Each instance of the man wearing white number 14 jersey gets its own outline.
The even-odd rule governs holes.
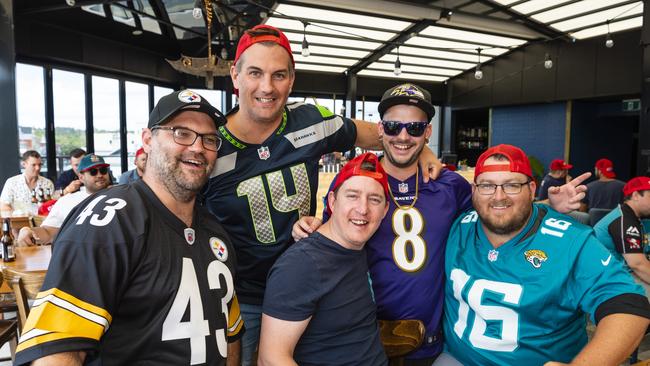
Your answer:
[[[464,365],[541,365],[554,360],[567,363],[573,360],[591,364],[613,365],[622,362],[636,346],[649,323],[650,309],[642,290],[623,269],[620,263],[596,240],[592,230],[544,206],[532,204],[535,188],[528,160],[522,150],[510,145],[499,145],[487,150],[477,161],[472,198],[475,210],[461,217],[452,226],[447,244],[445,270],[447,278],[445,293],[444,325],[446,350]],[[594,338],[587,348],[585,313],[589,313],[597,328]]]
[[[185,90],[164,96],[152,111],[147,129],[142,132],[143,145],[148,157],[144,178],[130,185],[121,185],[101,191],[85,200],[68,215],[53,245],[53,256],[41,291],[37,296],[21,335],[15,364],[54,365],[195,365],[230,366],[239,364],[239,340],[243,327],[234,286],[235,255],[227,235],[216,219],[195,202],[196,193],[201,189],[214,165],[221,142],[215,129],[225,122],[225,117],[193,91]]]

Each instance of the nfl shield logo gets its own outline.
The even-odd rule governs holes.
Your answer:
[[[498,251],[493,249],[488,252],[488,259],[490,262],[494,262],[497,260],[499,252]]]
[[[408,183],[401,182],[403,183],[399,183],[398,188],[399,192],[402,193],[407,193],[408,191]]]
[[[258,155],[261,160],[267,160],[270,156],[270,152],[268,147],[264,146],[261,146],[263,147],[258,148],[257,153],[258,151]]]
[[[195,237],[195,233],[194,229],[190,228],[185,228],[184,231],[184,235],[186,240],[188,244],[192,245],[194,243]]]

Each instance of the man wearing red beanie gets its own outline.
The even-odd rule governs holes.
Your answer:
[[[118,183],[121,184],[127,184],[140,179],[143,175],[146,164],[147,155],[142,147],[136,151],[134,161],[136,168],[123,173],[120,177]]]

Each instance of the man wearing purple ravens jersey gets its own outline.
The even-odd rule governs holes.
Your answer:
[[[325,153],[348,150],[354,145],[369,149],[381,149],[376,128],[372,123],[352,120],[335,115],[325,108],[301,103],[286,103],[295,79],[293,58],[289,41],[281,31],[268,25],[259,25],[247,31],[240,39],[231,73],[231,77],[239,97],[239,104],[227,115],[228,123],[218,129],[224,141],[216,167],[203,193],[207,208],[220,220],[231,236],[238,256],[236,290],[241,303],[241,311],[247,328],[242,340],[242,366],[252,365],[258,341],[262,304],[268,271],[277,259],[293,242],[289,229],[300,217],[315,214],[318,179],[318,160]],[[427,148],[429,160],[432,154]]]
[[[444,169],[435,181],[424,182],[416,162],[431,133],[430,121],[435,112],[428,92],[415,84],[408,83],[396,86],[385,92],[378,107],[382,120],[378,127],[385,155],[381,162],[388,175],[391,198],[388,213],[377,231],[367,243],[368,262],[377,308],[377,318],[383,320],[418,319],[425,323],[426,333],[422,346],[407,356],[403,365],[408,366],[430,365],[442,350],[442,316],[444,293],[444,248],[451,225],[456,217],[471,208],[471,186],[462,176]],[[295,240],[312,232],[319,223],[310,218],[304,218],[295,225],[293,233]],[[582,195],[572,199],[572,208],[577,208]],[[569,197],[578,192],[572,191],[563,197]]]

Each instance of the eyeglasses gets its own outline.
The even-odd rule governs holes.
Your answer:
[[[395,136],[399,134],[404,127],[409,135],[415,137],[419,137],[423,135],[429,122],[423,121],[402,123],[397,121],[382,121],[383,130],[387,135],[391,136]]]
[[[88,172],[91,176],[95,176],[99,173],[103,175],[107,174],[108,172],[108,167],[104,166],[103,167],[97,168],[92,168],[85,171],[86,172]]]
[[[493,184],[475,184],[479,194],[484,195],[492,195],[496,193],[497,187],[501,187],[504,193],[508,195],[514,195],[518,194],[522,191],[522,187],[529,184],[531,182],[529,181],[523,183],[515,183]]]
[[[206,150],[215,151],[215,152],[219,150],[222,142],[221,138],[214,134],[201,134],[188,128],[180,127],[176,127],[156,126],[150,129],[153,130],[168,130],[173,132],[173,138],[176,143],[180,145],[187,146],[193,145],[198,137],[201,137],[203,146]]]

